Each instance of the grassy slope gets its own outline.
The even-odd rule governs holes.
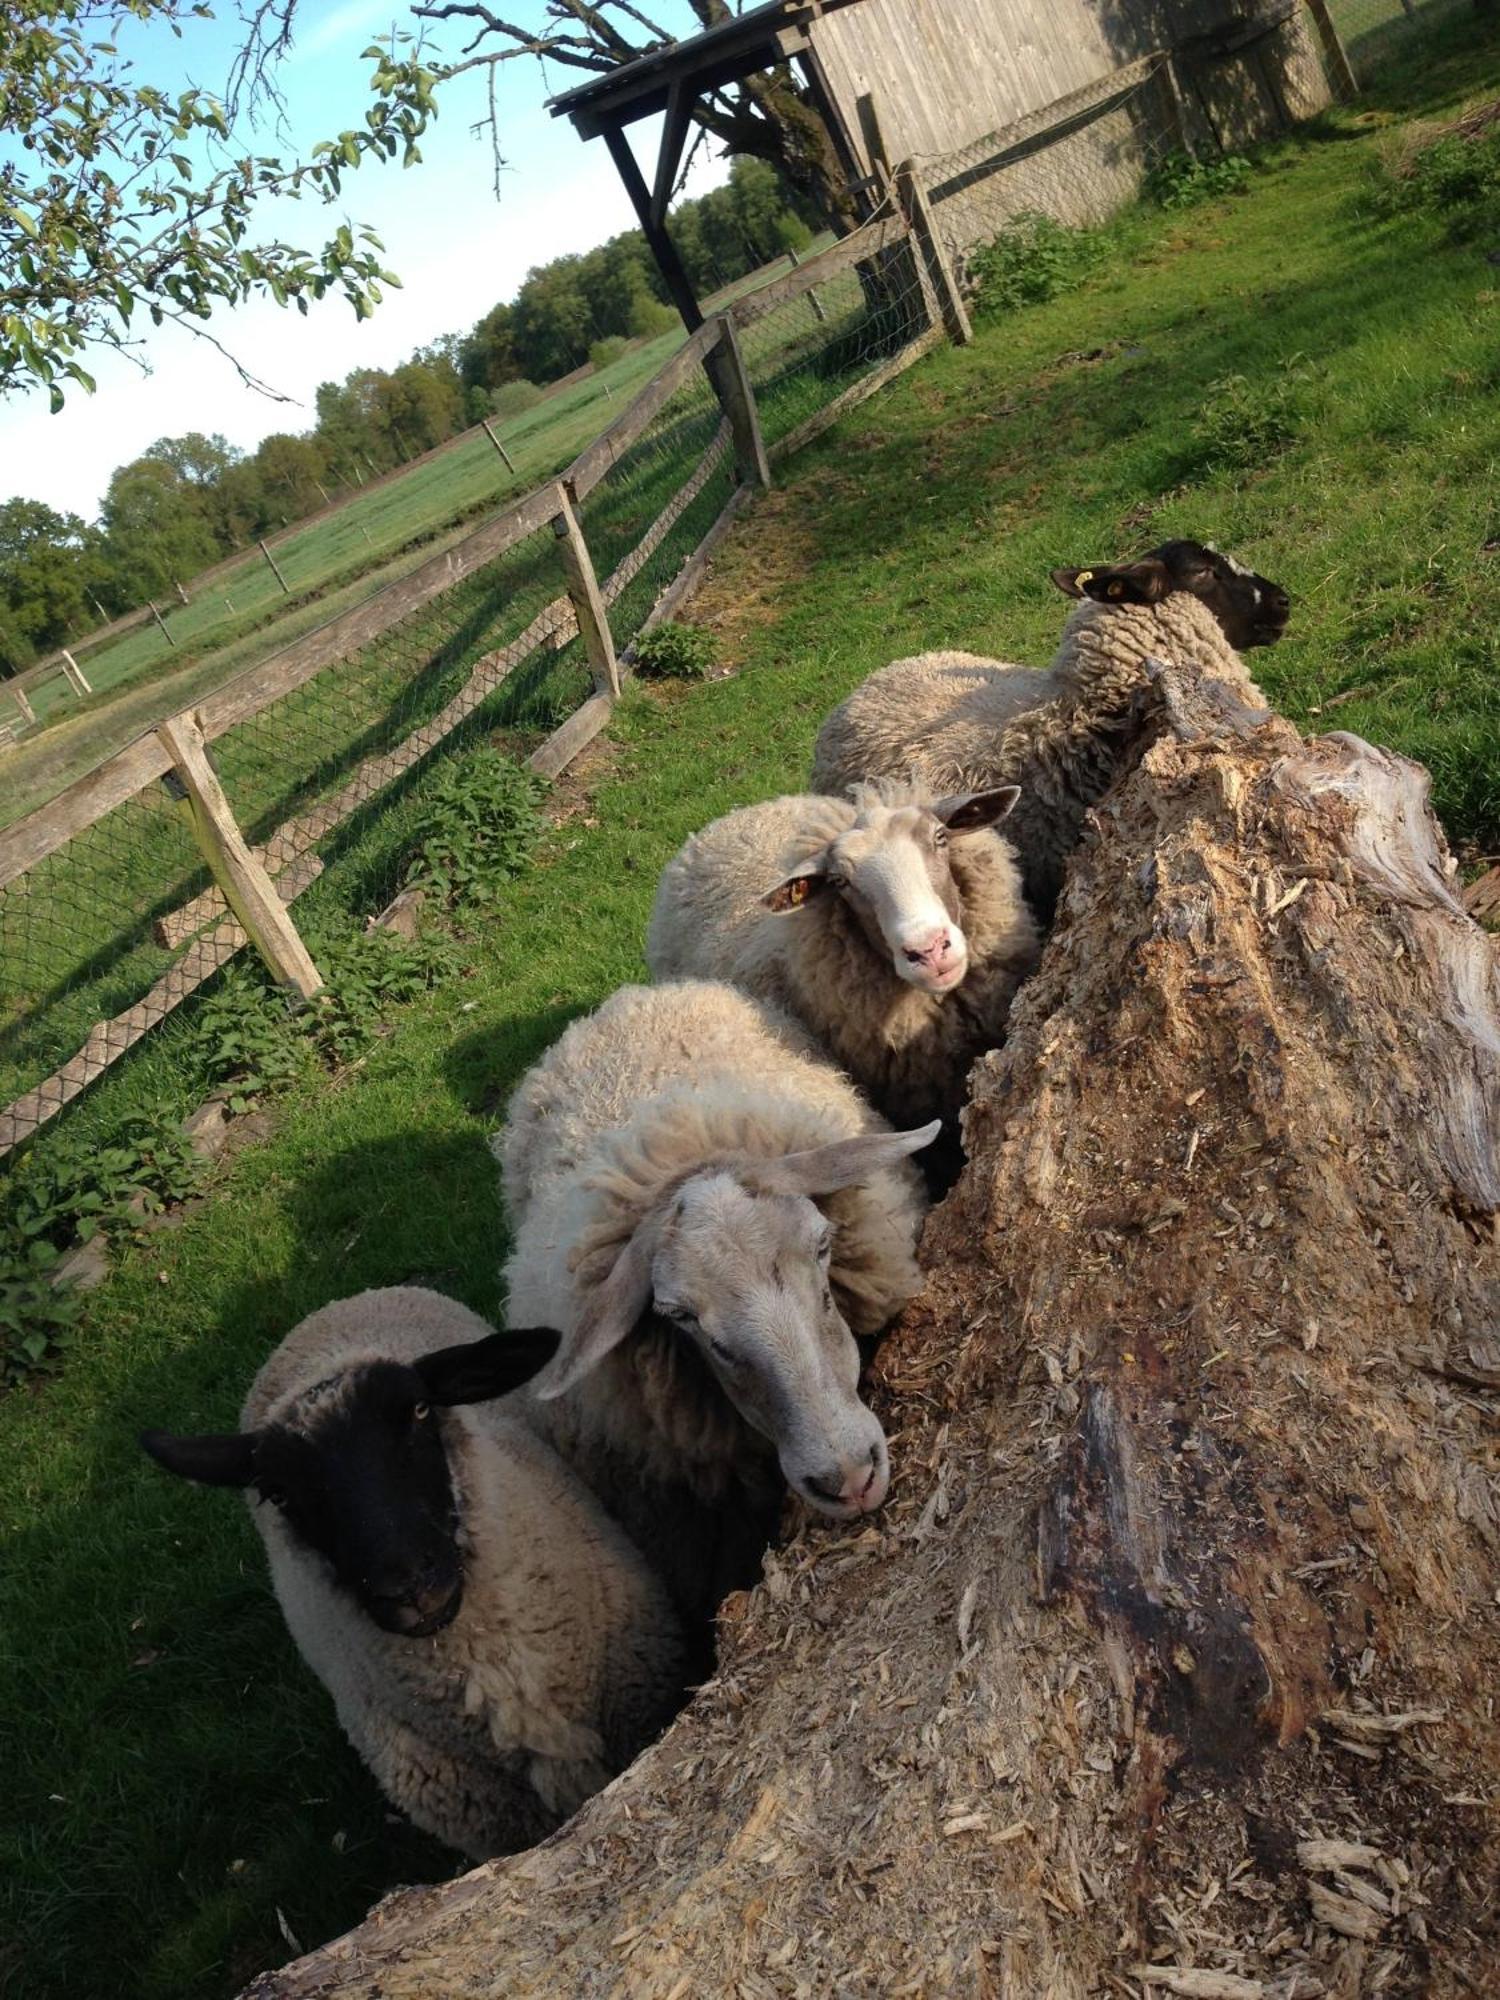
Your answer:
[[[1451,251],[1425,222],[1367,225],[1350,206],[1374,142],[1349,124],[1273,156],[1248,197],[1181,220],[1141,263],[1119,263],[1086,292],[985,333],[971,351],[939,353],[800,459],[733,538],[708,594],[742,674],[698,689],[630,697],[587,815],[563,823],[540,864],[471,935],[472,973],[398,1018],[390,1036],[341,1084],[290,1098],[273,1141],[242,1156],[209,1206],[134,1252],[91,1303],[80,1351],[60,1377],[0,1409],[0,1524],[6,1532],[0,1708],[18,1740],[7,1752],[0,1969],[26,1995],[214,1994],[283,1952],[277,1910],[305,1945],[347,1924],[377,1888],[446,1865],[437,1851],[387,1820],[277,1628],[248,1524],[231,1499],[175,1487],[140,1460],[131,1439],[138,1425],[223,1426],[276,1333],[313,1304],[363,1285],[422,1277],[492,1311],[503,1239],[483,1137],[506,1090],[569,1016],[640,970],[640,936],[657,870],[684,834],[720,810],[798,781],[820,716],[862,674],[898,653],[947,642],[1044,660],[1064,608],[1042,579],[1051,564],[1113,555],[1175,530],[1216,536],[1297,593],[1295,634],[1256,668],[1290,714],[1369,734],[1429,760],[1451,828],[1492,848],[1500,835],[1500,706],[1493,697],[1500,573],[1494,513],[1496,297],[1481,253]],[[1238,482],[1195,472],[1189,437],[1204,385],[1234,370],[1267,381],[1297,352],[1317,365],[1308,429],[1274,465]],[[177,1077],[169,1028],[77,1120],[172,1102]],[[1481,87],[1487,65],[1423,61],[1428,104]]]

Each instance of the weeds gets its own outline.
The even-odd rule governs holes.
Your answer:
[[[707,628],[683,623],[665,622],[643,635],[635,646],[636,671],[647,678],[703,679],[717,662],[718,651],[716,638]]]
[[[1299,354],[1284,359],[1277,374],[1253,380],[1236,372],[1209,383],[1191,433],[1194,467],[1207,473],[1245,473],[1266,466],[1296,439],[1305,419],[1305,395],[1314,373]]]
[[[133,1227],[140,1219],[184,1198],[197,1183],[202,1165],[186,1139],[178,1132],[134,1119],[101,1144],[60,1135],[44,1148],[35,1148],[0,1179],[0,1386],[9,1386],[30,1371],[54,1366],[78,1318],[78,1298],[70,1287],[53,1283],[59,1256],[76,1241],[90,1241],[98,1232]]]
[[[429,891],[451,908],[490,901],[501,883],[519,873],[531,857],[543,826],[539,805],[544,786],[536,776],[487,745],[466,756],[449,758],[428,789],[423,812],[415,829],[404,885]]]
[[[1212,160],[1202,160],[1180,151],[1168,155],[1155,165],[1146,176],[1143,186],[1143,196],[1158,207],[1169,210],[1182,210],[1215,199],[1244,191],[1252,173],[1251,162],[1244,155],[1228,154]]]
[[[1100,232],[1069,227],[1040,212],[1022,212],[988,244],[972,254],[969,266],[981,315],[996,316],[1029,305],[1043,303],[1077,288],[1093,272],[1099,260]]]
[[[1489,105],[1424,138],[1414,146],[1408,141],[1397,154],[1389,154],[1375,165],[1375,209],[1383,215],[1422,210],[1445,218],[1456,241],[1500,226],[1500,105]]]

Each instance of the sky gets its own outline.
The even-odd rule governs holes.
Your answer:
[[[422,165],[367,164],[346,177],[337,204],[281,203],[274,231],[309,247],[322,244],[342,220],[373,227],[384,243],[383,263],[403,281],[362,324],[341,297],[310,305],[307,317],[265,301],[215,313],[208,326],[214,337],[293,403],[272,402],[243,385],[231,364],[207,342],[172,324],[146,331],[147,374],[125,357],[101,348],[79,357],[98,382],[94,396],[71,386],[63,413],[50,415],[45,390],[0,400],[0,499],[21,494],[92,520],[113,470],[164,436],[216,431],[244,450],[271,432],[310,428],[316,385],[360,367],[391,367],[437,336],[466,330],[499,300],[512,297],[531,266],[599,243],[636,222],[601,139],[586,141],[545,110],[545,97],[586,79],[578,71],[517,60],[499,70],[502,146],[508,164],[496,202],[489,137],[470,130],[486,109],[482,72],[458,78],[439,95],[440,116],[421,141]],[[362,122],[368,92],[360,51],[392,30],[420,25],[388,0],[301,0],[293,51],[279,74],[287,103],[286,131],[261,130],[252,150],[285,155]],[[227,75],[238,29],[227,0],[218,0],[223,19],[187,25],[180,43],[158,25],[137,33],[132,49],[140,77],[176,91],[189,81],[218,92]],[[697,195],[724,178],[728,162],[708,159],[704,149],[685,191]],[[693,31],[684,0],[665,0],[650,13],[681,34]],[[528,26],[543,23],[543,0],[515,0],[506,15]],[[657,121],[643,121],[631,134],[641,158],[653,158]],[[466,23],[450,22],[437,42],[444,55],[460,53]]]

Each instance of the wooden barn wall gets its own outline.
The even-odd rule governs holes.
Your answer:
[[[1277,127],[1285,116],[1303,118],[1327,102],[1328,91],[1302,9],[1263,42],[1225,59],[1212,52],[1210,37],[1258,11],[1256,0],[862,0],[816,21],[813,42],[854,145],[869,168],[857,106],[862,96],[873,97],[891,161],[954,152],[1160,48],[1177,49],[1190,112],[1205,139],[1238,145]],[[1118,162],[1118,133],[1110,148]]]

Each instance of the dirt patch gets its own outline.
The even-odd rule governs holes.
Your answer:
[[[556,828],[577,820],[586,825],[594,823],[592,811],[595,793],[603,782],[616,774],[624,747],[605,730],[584,747],[552,782],[544,807],[547,819]]]
[[[720,666],[736,671],[743,665],[748,635],[776,621],[783,612],[782,592],[788,586],[802,581],[815,567],[822,553],[808,514],[817,505],[818,482],[802,478],[795,489],[772,488],[758,499],[750,516],[752,531],[731,533],[713,558],[692,603],[692,622],[711,629],[718,639]]]

